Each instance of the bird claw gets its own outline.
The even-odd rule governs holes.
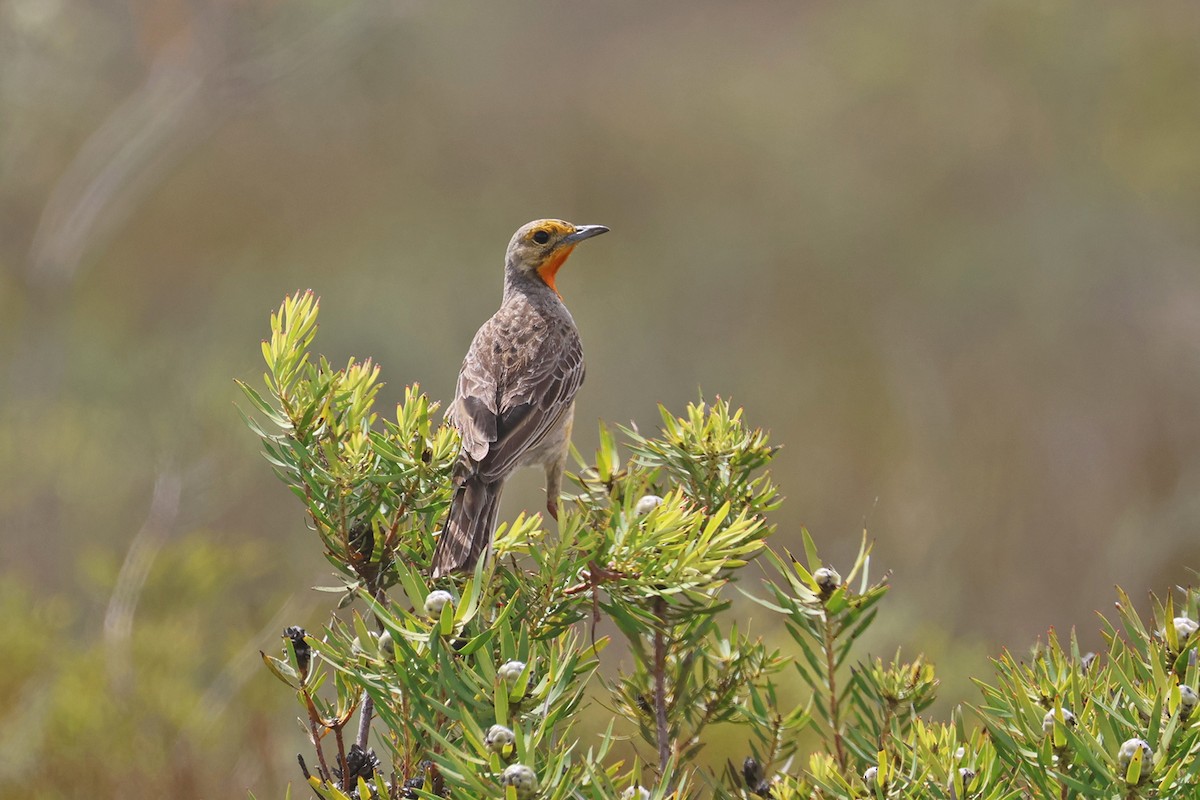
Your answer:
[[[558,505],[556,499],[548,499],[546,508],[549,514],[557,523],[558,520]]]

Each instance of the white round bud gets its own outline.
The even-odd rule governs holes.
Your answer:
[[[1176,617],[1173,621],[1175,632],[1180,645],[1193,636],[1200,627],[1200,623],[1187,617]]]
[[[647,494],[639,499],[635,507],[635,513],[639,516],[644,516],[663,503],[663,498],[659,496],[651,494]]]
[[[523,798],[532,796],[538,790],[538,779],[534,770],[527,766],[519,763],[508,766],[501,775],[501,785],[515,787],[518,796]]]
[[[878,775],[878,766],[871,766],[862,774],[862,779],[868,787],[873,785],[876,783]]]
[[[500,752],[515,743],[515,735],[512,730],[502,725],[496,724],[490,727],[486,733],[484,739],[484,743],[487,748],[493,752]]]
[[[380,657],[387,662],[395,661],[394,639],[389,631],[384,631],[380,636],[378,642]]]
[[[426,598],[424,604],[425,611],[428,616],[434,618],[440,617],[443,609],[448,603],[453,603],[453,597],[448,591],[442,590],[436,590],[429,593]]]
[[[1056,712],[1052,710],[1045,714],[1043,721],[1043,732],[1048,735],[1053,732],[1056,718]],[[1077,721],[1074,714],[1069,709],[1063,708],[1062,715],[1064,724],[1069,727],[1074,727]]]
[[[1149,775],[1152,756],[1152,750],[1146,742],[1139,738],[1131,738],[1122,744],[1117,756],[1118,763],[1121,770],[1125,771],[1129,766],[1136,752],[1142,751],[1143,767],[1142,772],[1143,778]]]
[[[502,664],[496,673],[503,681],[511,686],[519,679],[526,666],[524,662],[513,660]]]
[[[835,569],[828,567],[822,567],[813,572],[813,578],[824,595],[830,594],[840,586],[841,582],[841,576]]]
[[[621,795],[621,800],[648,800],[651,796],[649,790],[640,786],[627,788]]]
[[[1190,686],[1186,684],[1179,685],[1181,707],[1187,712],[1191,712],[1200,700],[1200,695]]]

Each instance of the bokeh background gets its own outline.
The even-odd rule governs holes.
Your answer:
[[[298,506],[274,478],[237,414],[235,378],[257,380],[268,314],[288,291],[310,287],[324,298],[318,348],[335,362],[368,355],[384,364],[386,408],[411,381],[446,399],[471,334],[499,303],[502,250],[515,227],[541,215],[609,225],[614,232],[579,249],[558,280],[583,334],[590,373],[578,407],[576,445],[590,452],[597,418],[654,426],[658,401],[678,410],[702,393],[732,397],[784,447],[774,470],[788,500],[776,517],[783,547],[806,525],[834,562],[849,563],[865,525],[877,542],[874,567],[894,572],[878,647],[927,652],[941,667],[945,703],[977,699],[968,682],[1001,647],[1027,648],[1046,628],[1078,626],[1085,646],[1099,646],[1094,611],[1110,608],[1116,583],[1137,597],[1191,580],[1200,555],[1200,11],[1196,2],[767,3],[673,2],[344,3],[261,0],[2,0],[0,13],[0,796],[71,796],[280,797],[302,747],[292,698],[257,662],[285,624],[321,625],[328,597],[307,590],[328,576]],[[507,493],[505,512],[541,507],[537,475],[527,475]]]

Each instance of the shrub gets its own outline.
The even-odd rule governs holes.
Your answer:
[[[922,659],[855,662],[855,644],[872,623],[888,584],[871,578],[868,541],[843,574],[823,560],[806,530],[799,558],[766,546],[780,497],[766,469],[777,450],[726,401],[692,403],[680,417],[661,408],[662,428],[655,435],[601,426],[596,456],[581,463],[556,536],[546,534],[540,516],[520,516],[497,531],[493,559],[470,575],[431,582],[426,576],[435,530],[448,504],[457,435],[435,421],[436,404],[411,386],[391,419],[372,411],[381,385],[376,364],[353,360],[340,370],[310,355],[319,302],[308,292],[289,297],[271,320],[265,395],[242,384],[258,418],[247,417],[275,471],[305,506],[315,536],[338,576],[336,612],[320,634],[288,629],[281,656],[263,655],[269,669],[297,694],[316,757],[299,761],[309,785],[322,798],[752,798],[929,798],[1198,797],[1196,593],[1155,603],[1154,623],[1147,629],[1122,593],[1116,624],[1105,623],[1106,653],[1081,654],[1073,636],[1066,650],[1052,633],[1026,660],[1002,654],[980,704],[940,723],[924,717],[938,687],[934,668]],[[784,623],[791,642],[785,653],[729,620],[730,588],[756,557],[769,576],[741,593]],[[739,727],[746,745],[721,771],[702,767],[697,756],[717,723]],[[632,665],[605,679],[599,671],[610,638],[596,634],[600,622],[611,624]],[[798,678],[808,695],[800,706],[781,703],[779,687]],[[583,732],[585,714],[604,714],[610,721],[588,739]],[[801,758],[798,734],[815,733],[813,752]],[[617,755],[626,735],[646,757]]]

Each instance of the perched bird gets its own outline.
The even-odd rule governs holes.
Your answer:
[[[503,484],[519,466],[542,465],[547,475],[547,512],[557,520],[561,481],[573,421],[574,399],[584,379],[585,366],[578,330],[555,285],[557,272],[578,243],[609,230],[599,225],[577,226],[564,221],[549,219],[530,222],[516,231],[506,253],[504,291],[501,308],[476,332],[459,374],[456,395],[446,416],[460,433],[462,447],[453,475],[455,490],[444,529],[438,538],[432,564],[434,578],[455,571],[469,571],[490,551]]]

